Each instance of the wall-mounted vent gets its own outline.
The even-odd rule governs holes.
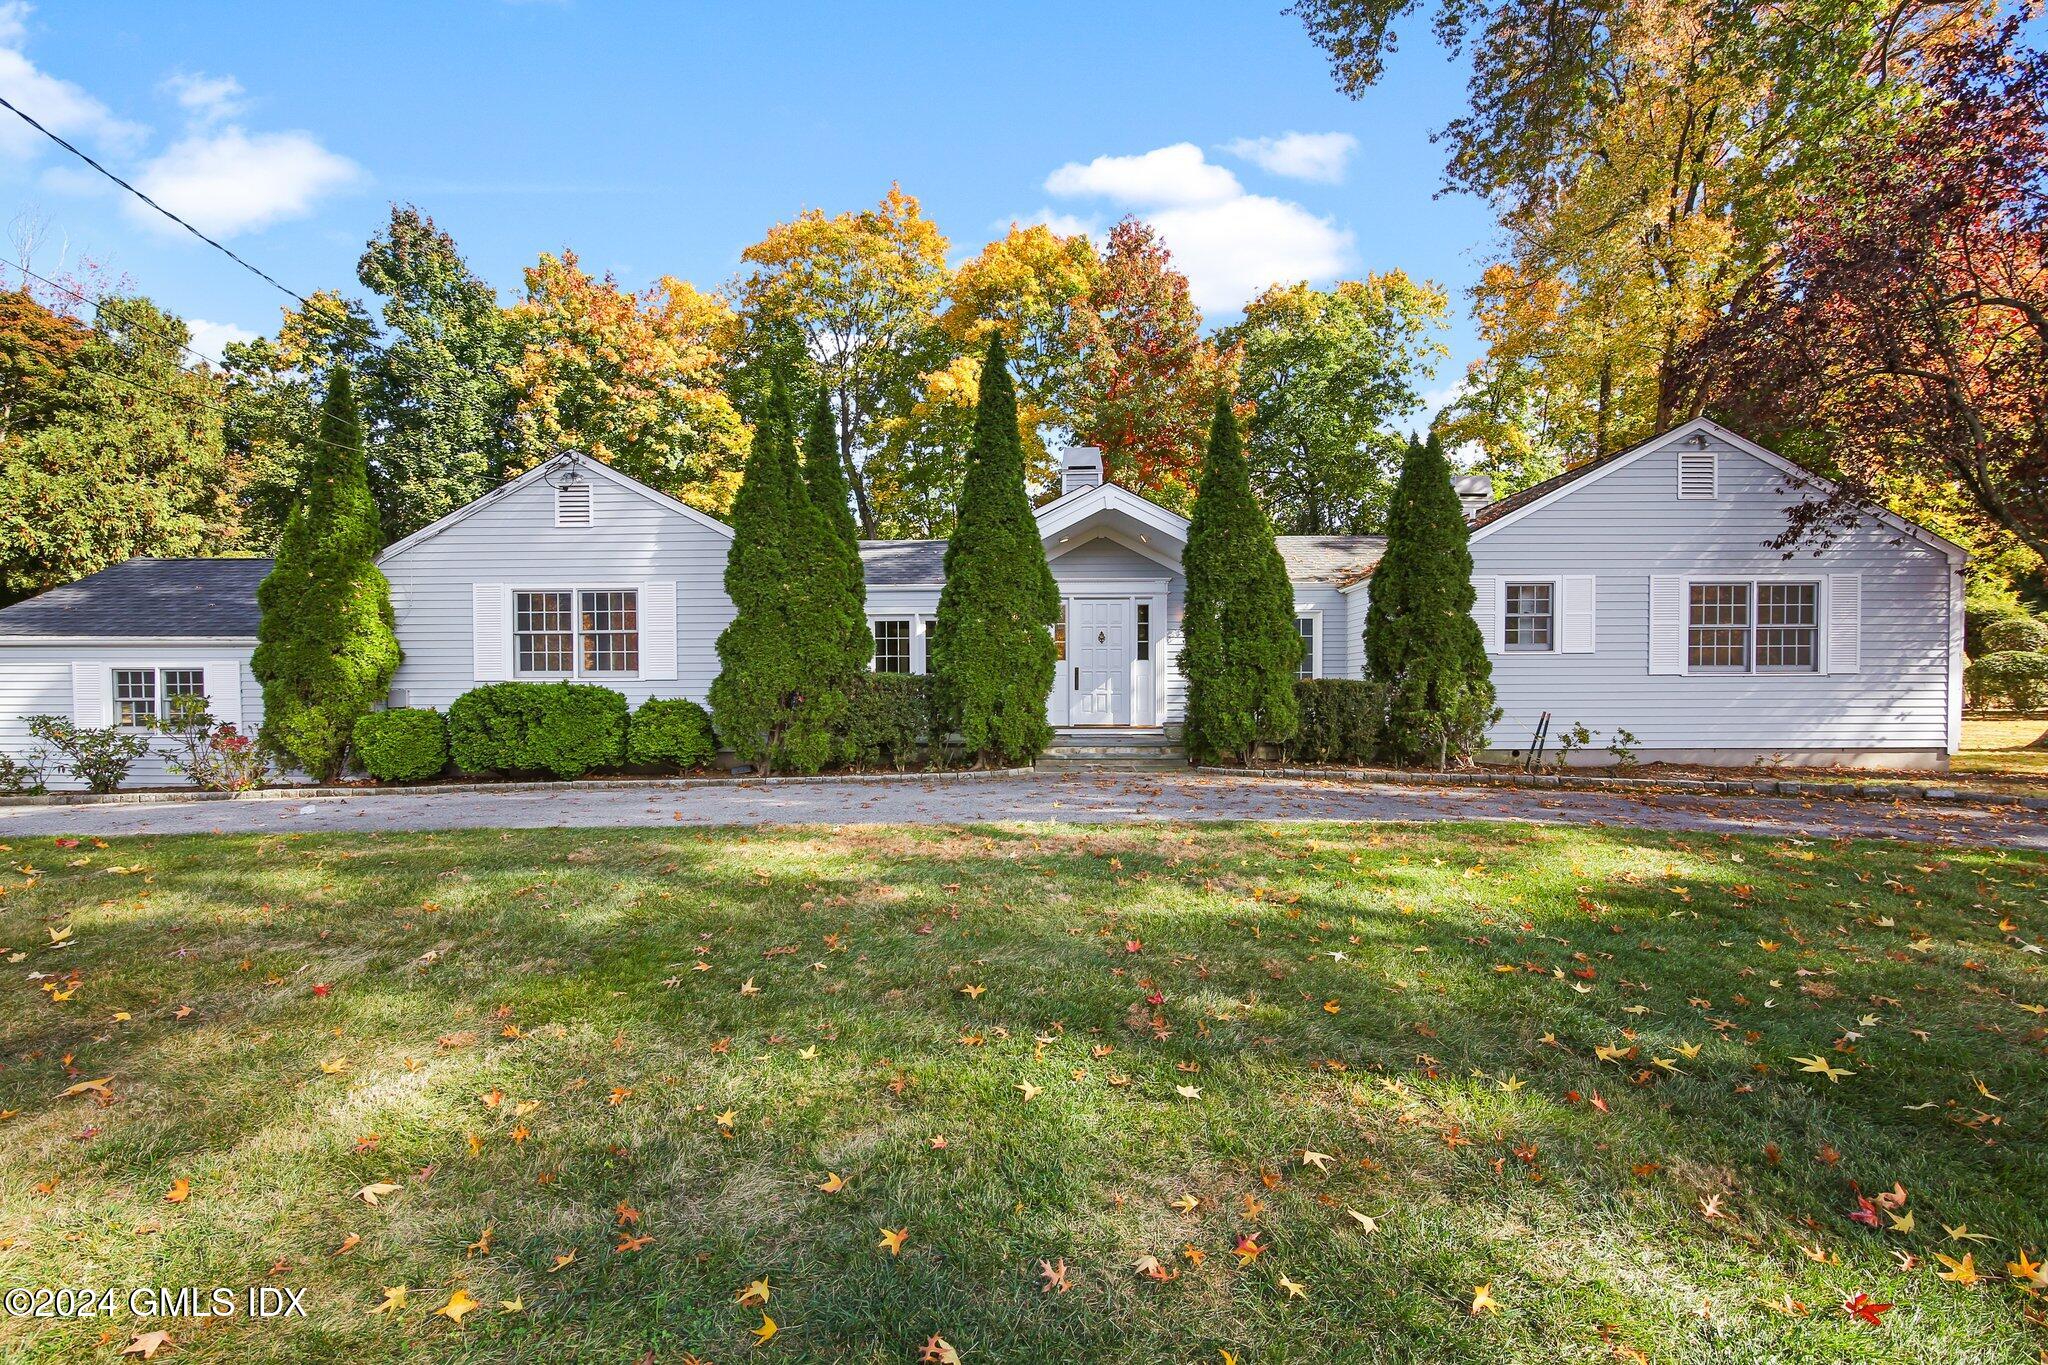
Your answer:
[[[555,523],[557,527],[587,527],[593,525],[592,498],[592,485],[588,479],[576,478],[556,488]]]
[[[1683,498],[1713,499],[1718,496],[1716,453],[1710,450],[1684,450],[1678,454],[1678,497]]]

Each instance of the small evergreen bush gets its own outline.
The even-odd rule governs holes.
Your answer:
[[[850,694],[850,705],[843,724],[843,749],[849,762],[865,767],[888,765],[901,770],[916,762],[921,742],[930,729],[930,690],[927,676],[881,673],[863,675]]]
[[[1357,679],[1298,679],[1294,687],[1300,725],[1287,747],[1291,757],[1305,762],[1359,764],[1373,761],[1379,748],[1385,704],[1384,691],[1372,683]]]
[[[547,774],[564,780],[623,765],[630,709],[623,695],[608,687],[561,682],[501,682],[475,688],[455,700],[448,714],[449,750],[456,768],[464,773]]]
[[[2000,616],[1987,623],[1983,631],[1984,653],[2023,652],[2048,652],[2048,620],[2029,615]]]
[[[695,702],[682,698],[650,698],[632,713],[627,732],[627,760],[634,766],[680,770],[705,767],[715,758],[718,746],[709,712]]]
[[[449,747],[447,723],[439,712],[423,708],[396,708],[368,713],[357,720],[351,734],[354,756],[361,769],[381,782],[405,782],[422,780],[436,776],[448,765]]]
[[[1980,708],[2001,705],[2013,710],[2030,711],[2048,705],[2048,652],[2014,650],[1987,654],[1969,663],[1965,672],[1965,690],[1972,706]]]

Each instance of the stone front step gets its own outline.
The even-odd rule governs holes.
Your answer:
[[[1091,772],[1164,772],[1185,770],[1188,766],[1185,757],[1162,754],[1081,755],[1047,754],[1038,758],[1034,765],[1036,771],[1046,773]]]
[[[1166,771],[1186,767],[1186,757],[1176,739],[1162,732],[1082,729],[1059,729],[1049,750],[1035,764],[1040,771],[1114,770],[1119,771]]]

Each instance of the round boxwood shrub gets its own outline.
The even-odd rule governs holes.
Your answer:
[[[635,766],[686,769],[707,766],[716,755],[717,745],[709,712],[695,702],[680,698],[651,698],[632,713],[627,734],[627,758]]]
[[[366,773],[382,782],[418,781],[438,775],[448,762],[448,738],[446,722],[438,711],[418,708],[397,708],[367,713],[355,721],[351,737],[356,762]]]
[[[2002,705],[2012,710],[2031,711],[2048,704],[2048,651],[2006,651],[1986,655],[1969,663],[1965,673],[1965,692],[1972,705],[1979,707]]]
[[[2006,652],[2048,652],[2048,620],[2033,616],[2015,615],[1996,618],[1984,626],[1983,635],[1986,654]]]
[[[621,766],[625,758],[629,708],[623,695],[608,687],[568,683],[501,682],[475,688],[455,700],[448,714],[449,748],[455,766],[464,773],[543,774],[566,779]]]

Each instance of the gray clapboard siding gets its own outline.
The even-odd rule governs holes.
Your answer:
[[[244,734],[256,734],[263,719],[262,692],[247,665],[252,646],[244,645],[170,641],[140,645],[10,644],[0,648],[0,753],[23,759],[36,745],[27,732],[27,718],[39,714],[53,714],[79,720],[74,714],[74,665],[111,674],[115,668],[188,668],[233,661],[240,675],[239,714],[230,714],[217,698],[208,698],[218,720],[236,723]],[[158,751],[171,746],[168,739],[152,736],[150,751],[131,768],[128,787],[189,786],[188,780],[165,769]],[[83,790],[83,783],[52,774],[48,783],[52,790]],[[98,722],[100,717],[90,716],[80,722]]]
[[[1634,732],[1640,749],[1863,750],[1943,752],[1949,742],[1951,591],[1957,564],[1942,548],[1870,518],[1818,556],[1803,550],[1790,560],[1767,544],[1786,527],[1785,509],[1801,496],[1777,468],[1714,436],[1708,444],[1718,461],[1716,497],[1680,497],[1677,442],[1574,484],[1557,500],[1475,533],[1471,547],[1477,574],[1510,579],[1591,575],[1595,579],[1594,648],[1590,653],[1494,653],[1492,674],[1504,715],[1490,737],[1496,748],[1521,748],[1545,709],[1553,714],[1553,731],[1581,721],[1605,737],[1619,727]],[[1860,581],[1860,668],[1856,673],[1660,674],[1650,671],[1651,577],[1720,575],[1818,581],[1847,573]]]
[[[730,535],[681,513],[601,470],[592,470],[590,525],[556,526],[555,490],[540,478],[516,483],[436,533],[395,545],[379,559],[391,585],[397,630],[406,655],[392,687],[409,705],[444,709],[476,684],[475,586],[497,584],[513,588],[633,587],[650,581],[675,583],[676,678],[602,679],[635,705],[653,695],[704,700],[718,669],[715,640],[733,614],[722,584]]]

